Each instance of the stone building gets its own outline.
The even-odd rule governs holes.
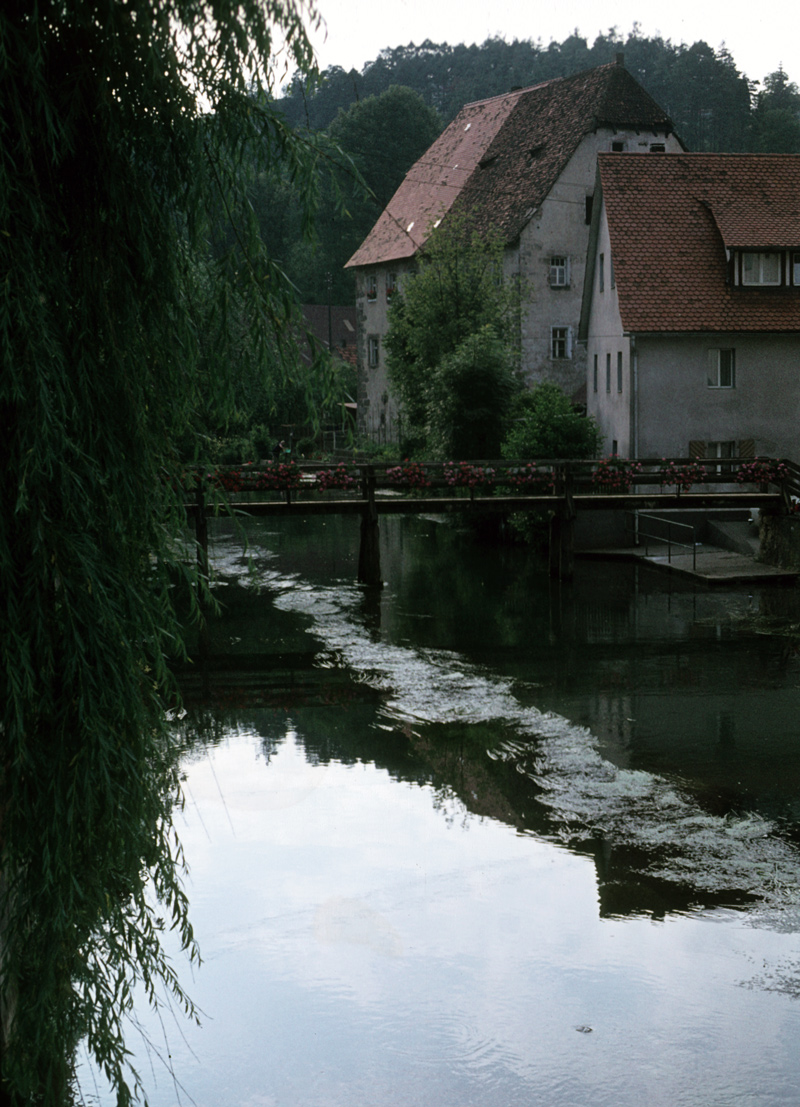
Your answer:
[[[582,397],[586,376],[585,350],[576,344],[598,156],[601,151],[659,153],[683,149],[666,114],[625,69],[620,55],[616,63],[467,105],[412,168],[363,243],[346,265],[356,271],[357,340],[359,376],[358,411],[359,430],[382,441],[396,439],[399,413],[386,372],[384,342],[388,327],[388,306],[433,228],[452,211],[465,217],[474,227],[498,231],[505,244],[506,274],[520,277],[526,293],[518,334],[522,369],[527,381],[552,380],[575,397]]]

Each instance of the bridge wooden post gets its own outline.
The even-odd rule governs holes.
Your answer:
[[[573,473],[566,466],[558,475],[556,489],[563,497],[551,518],[549,537],[549,572],[551,577],[561,580],[571,580],[574,573],[574,533],[576,512],[573,495]]]
[[[208,526],[204,490],[202,484],[198,483],[196,490],[196,502],[195,525],[197,566],[200,579],[198,583],[198,599],[202,608],[202,586],[204,581],[207,585],[209,574],[208,536]]]
[[[208,529],[208,522],[203,484],[199,482],[196,489],[196,503],[195,524],[197,567],[198,571],[197,588],[197,600],[200,613],[200,621],[198,645],[198,652],[201,659],[206,658],[210,651],[210,640],[208,623],[206,617],[207,604],[205,591],[208,587],[209,578]]]
[[[382,586],[381,571],[378,514],[375,501],[376,481],[374,466],[367,466],[362,472],[362,495],[367,502],[362,514],[361,522],[358,573],[358,582],[370,586]]]

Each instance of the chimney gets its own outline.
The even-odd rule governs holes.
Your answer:
[[[624,52],[617,52],[615,56],[615,61],[618,66],[624,67],[625,63],[624,58]]]

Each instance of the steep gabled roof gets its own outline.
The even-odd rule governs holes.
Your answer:
[[[682,154],[644,156],[600,154],[598,171],[607,218],[622,327],[630,332],[800,331],[800,290],[735,286],[729,282],[728,250],[800,249],[800,155],[720,154]]]
[[[638,129],[669,133],[673,123],[620,63],[613,63],[566,78],[560,78],[466,106],[410,171],[347,268],[410,259],[424,243],[431,225],[451,209],[468,211],[477,228],[496,228],[511,243],[547,195],[584,136],[603,126],[619,129]]]

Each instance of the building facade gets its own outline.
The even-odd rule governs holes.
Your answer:
[[[679,457],[713,459],[762,455],[796,457],[800,396],[800,155],[715,154],[668,154],[657,161],[602,155],[598,158],[597,205],[589,242],[589,279],[585,283],[580,335],[587,362],[587,407],[604,432],[606,453],[638,458]]]
[[[615,63],[466,106],[410,171],[363,244],[347,264],[356,271],[359,386],[358,413],[360,431],[385,442],[395,440],[403,423],[386,371],[385,343],[389,306],[430,234],[452,211],[477,229],[500,234],[505,245],[505,274],[519,279],[525,292],[519,338],[522,371],[528,383],[551,379],[571,395],[582,397],[586,376],[586,351],[577,341],[598,155],[602,151],[656,153],[684,149],[667,116],[624,68],[621,58]]]

